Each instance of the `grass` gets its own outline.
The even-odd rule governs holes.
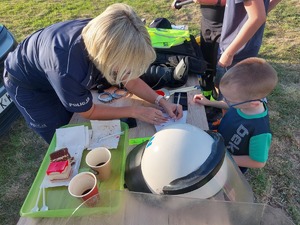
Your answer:
[[[279,73],[279,84],[269,98],[270,117],[273,134],[273,141],[268,162],[264,169],[250,170],[246,176],[255,194],[256,202],[266,203],[275,208],[282,209],[289,218],[296,224],[300,225],[300,150],[300,121],[299,116],[300,80],[300,42],[299,38],[300,32],[300,4],[298,0],[292,0],[281,2],[269,16],[260,53],[260,57],[267,59]],[[13,125],[6,136],[0,137],[0,157],[2,161],[0,168],[0,220],[2,224],[16,224],[19,218],[19,211],[47,149],[45,142],[29,129],[21,117]],[[16,39],[20,41],[36,30],[53,23],[64,20],[79,18],[94,17],[115,1],[101,0],[50,0],[46,1],[38,0],[1,0],[0,5],[0,22],[8,27],[15,35]],[[157,17],[165,17],[177,24],[186,24],[194,35],[199,33],[199,25],[200,15],[198,6],[189,5],[176,12],[169,9],[170,1],[165,0],[147,1],[139,1],[129,0],[124,2],[132,6],[142,18],[146,18],[147,24]]]

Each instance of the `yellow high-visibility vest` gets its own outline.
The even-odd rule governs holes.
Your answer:
[[[150,36],[152,45],[155,48],[168,48],[182,44],[185,41],[190,41],[190,34],[188,30],[167,29],[159,28],[149,28],[147,27],[148,32]]]

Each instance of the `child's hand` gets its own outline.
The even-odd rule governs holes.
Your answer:
[[[193,100],[196,104],[197,103],[208,106],[209,104],[210,106],[211,101],[206,98],[203,94],[196,94],[198,95],[194,95]]]

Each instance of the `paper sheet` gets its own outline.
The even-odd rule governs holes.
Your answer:
[[[92,137],[90,141],[89,148],[90,149],[98,147],[105,147],[109,149],[113,149],[117,148],[119,141],[121,133],[121,125],[120,120],[111,120],[105,121],[91,120],[92,132]]]
[[[85,148],[88,147],[89,143],[89,136],[88,127],[83,125],[79,126],[69,127],[56,129],[56,148],[60,148],[74,146],[84,146]]]
[[[171,117],[167,122],[166,122],[162,124],[158,125],[155,125],[155,128],[157,132],[163,129],[168,126],[173,124],[186,123],[187,119],[187,115],[188,111],[183,111],[183,117],[181,119],[177,120],[174,121]],[[169,117],[168,114],[165,113],[164,115],[165,117]]]

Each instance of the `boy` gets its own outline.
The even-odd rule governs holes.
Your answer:
[[[268,154],[271,143],[272,136],[269,125],[268,109],[266,103],[262,101],[275,87],[278,80],[276,71],[265,60],[258,58],[248,58],[238,63],[225,73],[220,82],[220,89],[223,95],[223,101],[210,101],[200,94],[194,96],[194,102],[205,105],[226,109],[228,109],[218,128],[218,132],[223,136],[226,148],[232,154],[233,158],[243,173],[248,168],[260,168],[264,167],[268,158]]]

